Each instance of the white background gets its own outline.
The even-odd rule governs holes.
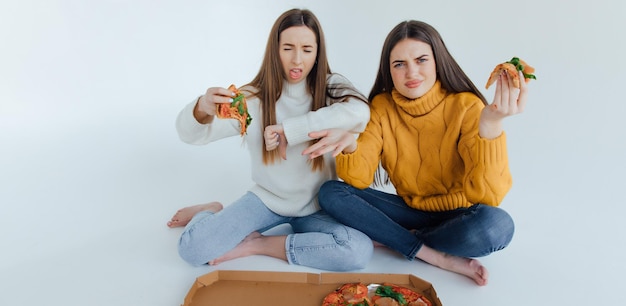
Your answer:
[[[238,259],[216,267],[191,267],[178,257],[175,245],[182,229],[169,229],[164,224],[178,208],[215,199],[229,204],[250,185],[247,154],[237,137],[200,147],[183,144],[177,137],[173,123],[179,110],[208,87],[249,82],[259,69],[271,24],[284,11],[294,7],[311,9],[319,18],[326,35],[331,69],[345,75],[366,95],[372,85],[385,35],[400,21],[417,18],[437,27],[456,60],[481,90],[494,65],[518,55],[536,68],[537,81],[530,82],[530,99],[525,113],[505,121],[514,186],[502,205],[516,219],[516,234],[509,248],[481,259],[492,274],[487,287],[476,287],[469,279],[416,261],[408,262],[395,253],[378,248],[370,265],[361,272],[412,273],[432,283],[444,305],[526,305],[529,300],[540,305],[617,305],[623,303],[624,251],[624,160],[625,102],[623,97],[626,45],[624,38],[626,6],[623,1],[488,0],[476,1],[157,1],[1,0],[0,11],[0,305],[180,305],[195,278],[215,269],[236,269],[323,272],[260,256]],[[482,91],[491,100],[495,89]]]

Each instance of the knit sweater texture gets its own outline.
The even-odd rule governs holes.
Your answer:
[[[389,93],[381,93],[374,98],[371,104],[371,117],[366,129],[358,138],[356,151],[349,154],[341,154],[336,158],[338,176],[346,182],[358,188],[368,188],[373,182],[375,172],[380,164],[387,173],[397,193],[411,207],[426,211],[445,211],[480,203],[497,207],[513,185],[508,163],[505,132],[494,139],[484,139],[478,135],[478,125],[481,112],[485,106],[477,96],[468,92],[453,94],[442,88],[441,83],[437,82],[424,96],[411,100],[407,99],[394,89]]]
[[[273,164],[263,164],[262,149],[264,151],[262,118],[259,99],[255,97],[247,99],[248,110],[253,120],[243,138],[251,159],[251,173],[254,184],[248,189],[259,197],[269,209],[280,215],[297,217],[312,214],[320,209],[317,198],[319,187],[327,180],[336,179],[335,161],[330,152],[324,156],[324,168],[320,171],[313,171],[308,156],[303,156],[302,152],[309,146],[309,132],[332,128],[339,128],[358,133],[363,131],[369,119],[369,108],[367,104],[351,97],[348,101],[335,103],[311,112],[312,97],[308,91],[306,81],[295,84],[291,84],[285,81],[281,95],[276,104],[276,114],[277,122],[282,124],[288,143],[286,154],[287,160],[276,159]],[[185,143],[203,145],[227,137],[239,136],[239,122],[232,119],[220,119],[215,116],[210,124],[201,124],[192,116],[197,99],[193,99],[178,115],[176,125],[179,136]],[[331,74],[327,79],[329,84],[343,84],[353,88],[349,81],[339,74]]]

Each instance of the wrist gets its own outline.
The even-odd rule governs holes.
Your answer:
[[[479,123],[479,136],[486,139],[493,139],[501,135],[501,134],[503,130],[502,124],[502,120],[491,121],[485,120],[481,120]]]
[[[193,109],[193,114],[194,118],[200,123],[205,124],[212,122],[213,116],[204,111],[200,109],[200,105],[202,98],[203,100],[204,94],[197,99],[197,100],[195,105]]]
[[[357,147],[356,143],[353,143],[353,144],[346,146],[342,151],[343,154],[350,154],[355,152],[357,148]]]

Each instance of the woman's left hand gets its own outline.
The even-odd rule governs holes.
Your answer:
[[[287,142],[282,124],[275,125],[270,125],[265,128],[264,133],[264,138],[265,146],[267,151],[271,151],[277,149],[278,149],[279,154],[282,159],[286,160],[286,154]]]
[[[502,132],[502,120],[506,117],[522,113],[525,107],[527,98],[527,85],[521,71],[519,71],[520,85],[519,89],[514,86],[512,80],[508,77],[507,73],[501,73],[497,82],[496,90],[493,102],[483,109],[479,124],[479,133],[482,138],[494,138],[499,136]]]
[[[301,153],[304,155],[309,155],[311,159],[318,157],[329,152],[333,152],[331,156],[335,157],[341,153],[346,148],[350,149],[352,146],[356,146],[356,141],[355,134],[341,129],[325,129],[327,130],[318,131],[309,133],[309,137],[319,140],[316,143],[310,146]],[[354,149],[349,150],[354,152]]]

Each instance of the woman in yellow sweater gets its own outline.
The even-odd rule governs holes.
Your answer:
[[[328,181],[320,188],[319,201],[322,208],[341,222],[365,233],[375,241],[399,252],[410,260],[417,258],[436,266],[467,276],[481,286],[488,282],[488,271],[475,257],[484,256],[507,246],[514,234],[514,222],[506,212],[498,207],[512,185],[508,164],[505,135],[502,128],[502,118],[522,112],[526,102],[527,90],[525,82],[521,82],[521,88],[515,88],[511,80],[503,73],[499,78],[493,101],[490,105],[451,56],[438,32],[428,24],[417,21],[405,21],[396,26],[386,38],[375,83],[369,96],[371,116],[365,131],[356,139],[353,135],[335,130],[318,131],[310,135],[315,138],[337,139],[335,143],[321,141],[303,152],[313,157],[331,151],[336,157],[338,175],[343,181]],[[368,187],[374,182],[380,183],[391,181],[397,194],[388,193]]]

